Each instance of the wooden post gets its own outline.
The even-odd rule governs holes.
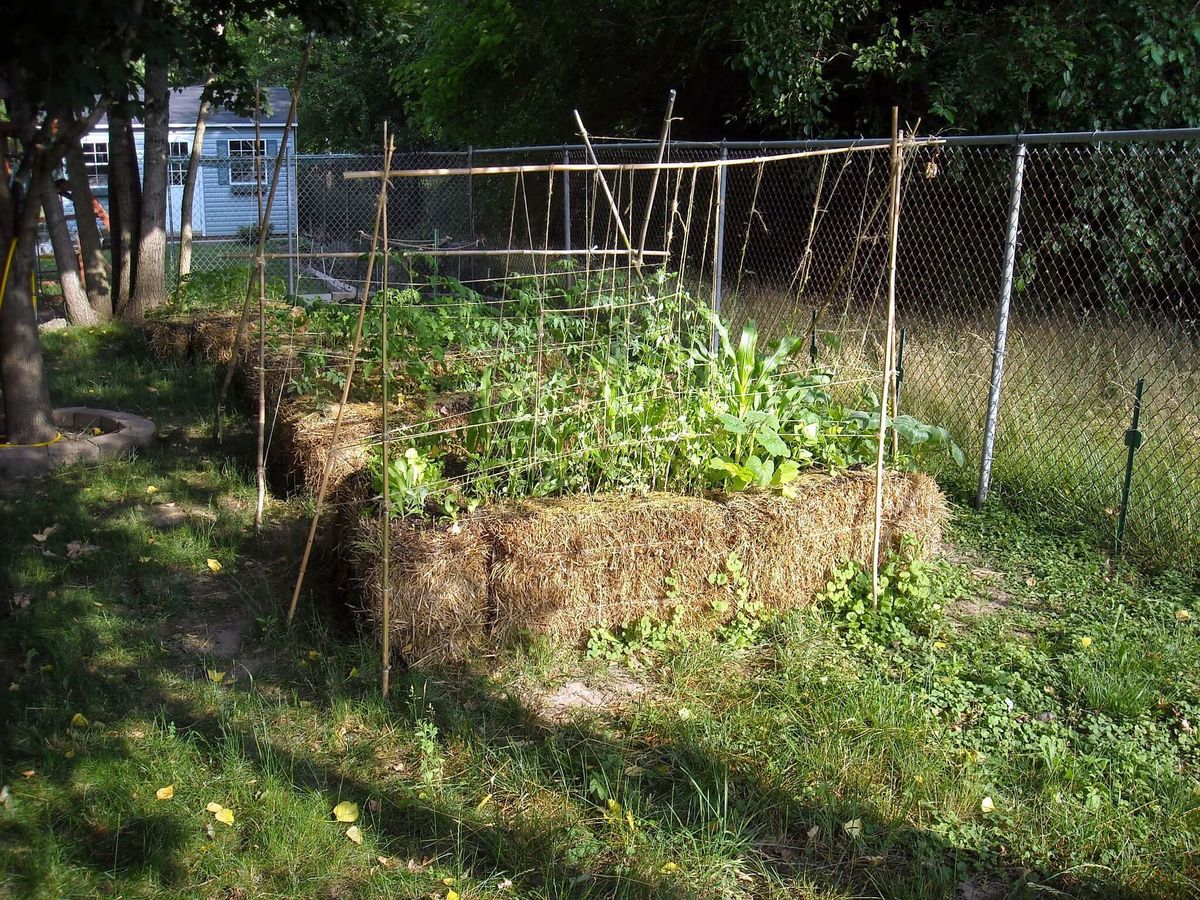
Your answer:
[[[390,532],[391,510],[389,468],[389,451],[390,447],[388,410],[390,401],[389,363],[388,342],[389,268],[390,250],[388,227],[388,179],[384,178],[381,185],[382,199],[382,243],[384,256],[381,283],[381,311],[382,419],[382,572],[381,692],[384,699],[388,698],[390,687],[390,610],[391,606],[390,579]],[[389,153],[388,123],[384,121],[384,152]],[[384,163],[386,168],[390,164],[390,159]]]
[[[266,491],[265,472],[265,435],[266,413],[265,386],[265,261],[262,254],[264,247],[262,235],[269,226],[269,222],[264,221],[263,178],[263,168],[259,150],[261,143],[261,90],[256,82],[255,131],[255,145],[254,154],[258,219],[260,232],[258,244],[259,250],[255,263],[259,291],[258,302],[258,396],[256,450],[256,466],[257,496],[255,520],[255,530],[258,534],[262,530]]]
[[[875,479],[875,498],[872,561],[872,607],[877,610],[879,601],[879,574],[883,516],[884,456],[885,452],[890,386],[891,388],[894,347],[896,271],[898,236],[901,165],[898,125],[898,108],[893,106],[892,113],[888,269],[887,310],[885,345]]]

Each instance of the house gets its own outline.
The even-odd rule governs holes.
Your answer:
[[[253,115],[242,115],[222,107],[211,109],[203,141],[201,167],[195,191],[192,226],[195,238],[228,238],[254,230],[259,217],[255,165],[255,125]],[[175,89],[171,91],[169,107],[170,158],[168,176],[167,230],[172,236],[179,233],[183,189],[203,87],[198,85]],[[264,109],[260,117],[261,143],[257,150],[267,161],[263,175],[265,199],[291,101],[287,87],[264,88]],[[271,215],[271,231],[281,235],[294,233],[296,218],[295,161],[296,127],[293,123],[284,166]],[[92,188],[107,210],[109,148],[106,117],[81,142]],[[140,120],[133,123],[134,141],[140,168],[144,142],[144,128]]]

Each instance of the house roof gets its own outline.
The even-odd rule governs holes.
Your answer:
[[[192,85],[171,90],[169,102],[169,127],[173,129],[193,128],[199,111],[204,85]],[[283,86],[263,87],[264,107],[260,122],[263,127],[283,126],[286,122],[291,96],[289,89]],[[207,123],[209,127],[253,124],[253,114],[243,115],[218,105],[211,110]],[[103,116],[96,125],[96,130],[107,131],[108,125],[107,116]],[[142,122],[135,119],[134,128],[142,128]]]

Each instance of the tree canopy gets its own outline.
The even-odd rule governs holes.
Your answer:
[[[308,97],[301,110],[302,138],[312,149],[374,148],[385,116],[415,141],[453,145],[563,141],[571,138],[570,109],[580,107],[590,128],[603,135],[655,134],[668,88],[679,88],[679,136],[756,138],[882,133],[893,103],[930,130],[997,131],[1179,126],[1200,122],[1200,12],[1192,0],[996,0],[974,3],[925,0],[751,0],[734,4],[707,0],[479,0],[368,0],[357,33],[317,42]],[[299,43],[284,41],[263,48],[279,79],[294,69]]]

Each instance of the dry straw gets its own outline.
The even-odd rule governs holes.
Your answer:
[[[834,475],[811,473],[798,482],[796,499],[772,493],[743,493],[727,498],[698,498],[672,494],[618,495],[523,502],[491,509],[451,525],[393,519],[390,538],[391,637],[411,665],[450,663],[497,647],[518,633],[534,633],[573,643],[583,641],[592,627],[625,625],[647,615],[664,620],[679,609],[685,622],[712,621],[713,600],[729,596],[727,588],[711,584],[708,575],[723,570],[732,552],[744,562],[751,599],[777,611],[808,605],[823,586],[831,566],[847,558],[869,566],[873,541],[874,477],[869,470]],[[902,533],[916,536],[927,553],[937,549],[948,510],[934,479],[921,473],[888,472],[884,480],[884,546],[897,547]],[[360,520],[351,560],[366,622],[381,629],[381,524],[374,516]],[[668,577],[678,586],[668,593]]]

